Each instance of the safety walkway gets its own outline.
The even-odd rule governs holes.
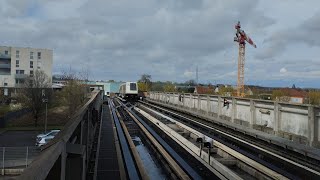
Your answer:
[[[97,171],[97,179],[110,179],[115,180],[120,179],[120,172],[118,162],[117,154],[113,129],[114,127],[113,120],[111,116],[109,107],[107,105],[103,105],[102,120],[100,138],[99,154],[97,160],[98,160]]]

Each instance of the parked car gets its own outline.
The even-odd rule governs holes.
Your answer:
[[[36,146],[41,147],[41,146],[46,144],[56,136],[60,131],[61,130],[52,130],[44,134],[41,134],[37,135],[36,142]]]

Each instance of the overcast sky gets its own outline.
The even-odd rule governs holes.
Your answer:
[[[183,82],[190,79],[195,79],[196,65],[199,70],[199,81],[203,83],[223,83],[236,84],[237,74],[237,58],[238,46],[233,41],[235,31],[234,26],[239,19],[242,23],[242,27],[257,45],[257,50],[248,45],[246,49],[245,83],[266,86],[286,86],[290,87],[294,84],[299,87],[320,87],[320,0],[314,0],[262,0],[135,0],[31,0],[0,0],[0,44],[6,46],[45,48],[53,49],[54,55],[53,59],[54,63],[53,72],[57,74],[71,66],[73,70],[89,69],[91,78],[97,80],[113,80],[133,81],[139,79],[140,75],[144,73],[150,74],[153,80]]]

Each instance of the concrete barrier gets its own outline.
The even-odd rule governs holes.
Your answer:
[[[237,124],[255,129],[300,143],[315,147],[320,147],[319,141],[320,137],[319,128],[320,130],[320,108],[317,106],[286,103],[275,101],[268,101],[262,100],[231,97],[225,97],[215,95],[189,94],[170,93],[158,92],[150,92],[148,98],[160,102],[173,105],[204,114]],[[223,106],[224,97],[229,101],[229,106]]]

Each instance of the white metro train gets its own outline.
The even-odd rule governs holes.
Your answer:
[[[137,82],[126,82],[122,84],[121,83],[119,90],[119,96],[124,99],[129,100],[134,100],[138,99],[138,86]]]

